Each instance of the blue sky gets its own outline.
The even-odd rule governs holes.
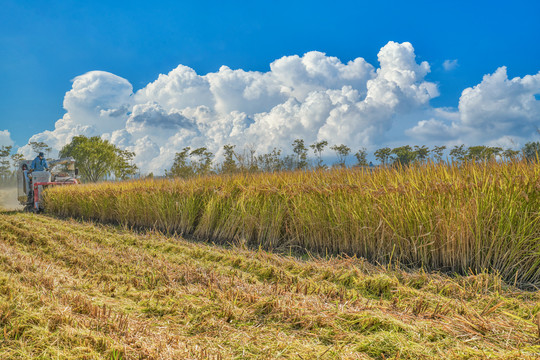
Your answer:
[[[361,57],[377,68],[377,52],[390,41],[412,43],[417,62],[427,61],[432,70],[424,79],[437,84],[440,95],[429,100],[432,107],[457,107],[462,89],[479,84],[485,74],[491,74],[499,67],[506,66],[509,78],[536,74],[540,69],[540,1],[386,1],[382,2],[368,1],[186,1],[50,1],[0,0],[0,130],[8,130],[16,145],[24,145],[32,134],[54,129],[54,123],[66,113],[62,106],[65,93],[71,89],[71,79],[93,70],[106,71],[128,80],[136,91],[182,64],[194,69],[200,75],[217,71],[223,64],[231,68],[267,72],[272,61],[288,55],[299,55],[314,50],[339,58],[343,63]],[[447,71],[443,66],[444,60],[457,60],[457,66]]]

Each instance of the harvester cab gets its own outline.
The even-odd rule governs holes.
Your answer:
[[[30,171],[30,165],[33,160],[23,160],[19,162],[17,173],[17,177],[18,199],[20,204],[25,206],[24,210],[36,212],[43,210],[42,202],[44,189],[51,186],[79,184],[78,169],[75,168],[75,160],[72,158],[63,158],[49,161],[49,167],[50,171]]]

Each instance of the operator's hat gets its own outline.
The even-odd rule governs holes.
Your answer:
[[[43,152],[39,152],[38,156],[44,156],[44,153]]]

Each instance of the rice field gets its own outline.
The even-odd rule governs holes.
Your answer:
[[[136,232],[117,226],[17,212],[0,212],[0,359],[105,359],[109,360],[130,359],[409,359],[539,359],[540,353],[539,292],[524,291],[504,283],[499,276],[486,273],[452,276],[418,270],[405,272],[392,266],[375,266],[360,258],[341,256],[327,259],[313,258],[305,260],[241,246],[219,246],[172,237],[154,231]]]
[[[510,284],[531,288],[540,287],[540,164],[522,161],[504,163],[490,162],[485,163],[435,164],[431,163],[404,168],[358,169],[336,169],[328,171],[245,174],[182,179],[149,180],[115,183],[103,183],[54,188],[46,192],[46,208],[49,213],[64,217],[73,217],[139,228],[153,228],[170,234],[175,233],[217,243],[245,244],[255,248],[329,255],[344,254],[365,258],[373,263],[461,274],[494,273]]]

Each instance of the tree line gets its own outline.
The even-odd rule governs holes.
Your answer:
[[[353,166],[374,166],[368,159],[369,154],[365,148],[361,148],[353,154],[351,148],[344,144],[329,145],[328,141],[319,141],[307,146],[303,139],[296,139],[292,144],[292,154],[283,155],[281,149],[275,148],[268,153],[258,155],[252,146],[237,152],[235,145],[228,144],[223,146],[224,157],[222,162],[215,164],[213,160],[215,155],[205,147],[193,149],[186,147],[176,154],[172,167],[165,171],[166,176],[187,178],[194,176],[213,174],[226,174],[248,172],[272,172],[292,170],[325,169],[329,167],[324,161],[325,155],[328,149],[332,151],[334,160],[330,167],[346,167],[352,154],[354,158]],[[403,166],[430,161],[437,162],[488,161],[509,161],[521,159],[526,159],[530,161],[538,161],[538,155],[540,151],[540,142],[529,142],[518,150],[482,145],[467,147],[463,145],[457,145],[451,148],[444,146],[435,146],[431,148],[424,145],[411,147],[407,145],[394,148],[386,147],[376,150],[373,154],[374,158],[383,166]]]
[[[352,166],[375,166],[368,161],[369,154],[364,147],[353,153],[350,147],[344,144],[329,145],[328,141],[320,141],[307,145],[303,139],[295,139],[291,145],[293,154],[284,154],[280,148],[274,148],[269,153],[257,154],[252,145],[238,151],[235,145],[228,144],[223,146],[223,159],[219,162],[215,162],[215,155],[205,147],[196,148],[186,147],[176,153],[172,166],[164,171],[166,176],[187,178],[195,176],[214,174],[229,174],[247,172],[272,172],[298,170],[325,169],[329,167],[346,167],[351,157],[353,158]],[[438,162],[486,161],[524,159],[537,162],[540,151],[540,142],[528,142],[519,150],[480,145],[474,146],[457,145],[451,148],[444,146],[435,146],[431,148],[424,145],[412,147],[408,145],[393,148],[385,147],[375,150],[373,156],[377,162],[384,166],[398,165],[403,166],[429,161]],[[108,141],[96,136],[88,137],[80,135],[73,138],[71,142],[62,148],[59,153],[59,157],[74,157],[81,176],[84,181],[93,182],[107,178],[126,179],[134,177],[138,172],[138,167],[132,163],[136,153],[121,149]],[[5,183],[14,180],[15,172],[19,163],[23,158],[21,154],[12,154],[12,146],[1,146],[0,151],[0,180]],[[48,158],[51,149],[45,142],[29,142],[34,153],[44,152]],[[330,157],[335,160],[329,165],[323,160]]]

